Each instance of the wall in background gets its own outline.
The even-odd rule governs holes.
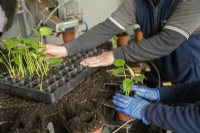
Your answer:
[[[103,21],[108,17],[110,16],[112,12],[116,10],[123,1],[124,0],[77,0],[79,4],[79,8],[80,10],[82,9],[84,14],[84,18],[87,22],[90,28],[99,23]]]

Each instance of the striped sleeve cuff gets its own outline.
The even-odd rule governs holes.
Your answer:
[[[109,17],[110,20],[120,28],[120,29],[124,30],[127,29],[123,26],[112,17]]]
[[[163,28],[173,30],[181,34],[187,38],[188,39],[190,35],[186,32],[176,27],[172,26],[166,26]]]

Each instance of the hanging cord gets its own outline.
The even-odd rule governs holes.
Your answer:
[[[116,133],[117,132],[122,128],[134,120],[133,118],[131,119],[126,122],[121,126],[111,133]],[[136,120],[136,122],[137,122],[137,121]]]
[[[155,64],[151,61],[148,61],[153,67],[155,70],[157,74],[158,78],[158,87],[162,86],[161,85],[161,78],[160,73],[158,69]]]
[[[68,2],[67,0],[65,0],[65,1],[58,5],[49,15],[44,22],[45,24],[47,22],[54,13],[54,12],[58,10],[58,8],[59,8],[64,5],[64,4]]]

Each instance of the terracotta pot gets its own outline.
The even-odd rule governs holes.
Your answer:
[[[75,36],[76,32],[62,32],[63,37],[63,41],[66,43],[68,43],[75,39]]]
[[[143,34],[140,28],[139,28],[135,30],[135,41],[138,42],[143,41],[144,37],[143,39]]]
[[[103,126],[101,126],[101,127],[94,131],[90,132],[87,133],[102,133]],[[73,132],[76,133],[81,133],[83,132],[75,131],[77,132]]]
[[[119,120],[125,122],[131,119],[131,117],[124,114],[120,112],[117,112],[117,113]]]
[[[129,37],[130,36],[127,35],[123,36],[119,36],[117,40],[117,43],[118,47],[128,45]]]
[[[102,126],[96,130],[92,132],[88,132],[91,133],[102,133],[103,126]]]
[[[122,32],[122,33],[115,35],[118,37],[117,42],[118,47],[128,45],[129,37],[129,36],[127,32]]]
[[[142,73],[142,69],[140,68],[136,68],[132,70],[135,71],[133,72],[140,74]]]

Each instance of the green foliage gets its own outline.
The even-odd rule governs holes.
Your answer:
[[[113,49],[116,48],[117,48],[117,43],[118,37],[117,36],[113,36],[113,38],[111,40]]]
[[[39,31],[39,34],[42,36],[47,36],[53,34],[52,30],[51,30],[47,27],[41,27]]]
[[[134,82],[138,82],[143,83],[143,81],[146,77],[142,74],[135,73],[126,63],[124,60],[120,59],[116,59],[114,62],[114,66],[116,67],[112,73],[113,76],[116,76],[120,74],[121,73],[123,73],[124,77],[123,84],[124,91],[125,95],[129,96],[130,94],[130,88],[136,83]],[[130,77],[129,79],[127,75],[128,75],[129,73]]]
[[[48,59],[47,62],[48,66],[51,67],[55,67],[59,66],[62,62],[62,59],[50,58],[52,59]]]
[[[2,58],[0,58],[0,63],[3,63],[8,71],[11,78],[17,78],[22,79],[26,76],[33,75],[31,74],[36,73],[39,78],[40,76],[42,80],[44,76],[47,76],[49,69],[49,67],[54,67],[58,66],[62,63],[62,59],[53,59],[45,60],[45,54],[43,50],[42,51],[43,40],[43,36],[46,36],[52,34],[52,31],[46,27],[41,27],[39,31],[39,32],[33,29],[33,30],[36,34],[37,35],[33,38],[21,38],[17,37],[7,40],[0,40],[4,45],[3,50],[5,52],[0,51],[0,53],[2,56]],[[42,81],[41,79],[41,85],[40,85],[42,88]]]

